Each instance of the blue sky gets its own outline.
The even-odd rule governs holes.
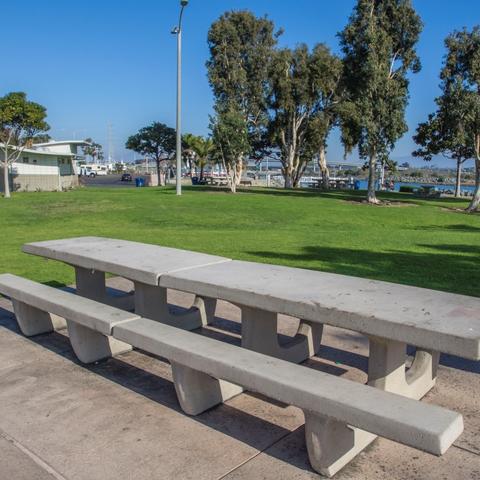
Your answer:
[[[46,106],[52,135],[56,139],[93,137],[107,148],[107,125],[111,122],[115,158],[130,161],[134,155],[124,149],[126,137],[155,120],[175,126],[176,38],[169,32],[178,19],[178,0],[80,0],[68,2],[64,0],[48,0],[44,2],[25,0],[21,2],[6,2],[2,7],[2,17],[16,20],[2,23],[3,50],[8,62],[2,62],[0,81],[0,95],[17,90],[28,92],[29,98]],[[353,8],[355,0],[191,0],[184,17],[183,108],[183,130],[196,134],[208,134],[208,117],[211,112],[212,98],[206,75],[205,63],[208,53],[206,38],[209,26],[223,11],[233,9],[248,9],[258,15],[266,15],[285,31],[280,40],[281,46],[294,46],[302,41],[311,46],[322,41],[338,52],[336,33],[344,27]],[[443,40],[452,30],[480,23],[480,0],[414,0],[414,4],[425,25],[418,48],[423,66],[422,71],[411,79],[411,98],[406,117],[411,130],[398,142],[393,157],[401,161],[409,160],[413,145],[411,137],[418,122],[423,121],[434,106],[433,100],[438,93],[438,76],[444,52]],[[330,138],[329,159],[340,159],[343,154],[337,133]]]

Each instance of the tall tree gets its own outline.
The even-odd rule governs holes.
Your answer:
[[[104,159],[103,148],[101,144],[95,142],[90,138],[85,139],[85,141],[88,145],[83,146],[83,150],[84,154],[90,156],[93,164],[96,160],[100,161]]]
[[[141,154],[148,158],[155,160],[157,169],[158,185],[164,185],[161,169],[161,162],[169,161],[176,148],[176,137],[175,130],[160,122],[155,122],[148,126],[140,129],[138,133],[129,137],[126,142],[126,148]]]
[[[405,119],[405,111],[408,101],[408,71],[419,72],[421,65],[415,49],[422,27],[422,23],[412,6],[411,0],[358,0],[346,27],[339,35],[342,50],[344,54],[345,81],[349,94],[349,103],[343,108],[342,123],[342,140],[348,152],[357,145],[361,159],[368,159],[369,167],[368,190],[368,202],[378,203],[375,192],[376,172],[378,159],[387,157],[397,141],[407,130]]]
[[[242,113],[232,109],[220,112],[212,118],[210,128],[212,132],[213,144],[212,155],[214,160],[221,163],[227,175],[227,182],[232,193],[236,193],[237,186],[240,182],[245,157],[250,151],[248,132],[245,119]]]
[[[273,57],[269,71],[270,87],[268,102],[270,110],[269,141],[272,151],[282,163],[282,170],[286,188],[296,187],[307,165],[314,157],[318,157],[324,180],[328,181],[328,170],[326,162],[327,135],[335,124],[337,115],[336,109],[339,99],[339,88],[342,70],[341,61],[330,53],[329,49],[324,44],[318,44],[310,53],[306,45],[301,45],[293,50],[287,49],[278,50]]]
[[[11,165],[18,160],[25,148],[32,144],[35,140],[36,135],[46,131],[50,128],[46,120],[46,108],[39,104],[28,100],[25,92],[12,92],[0,98],[0,146],[3,156],[0,160],[0,165],[3,169],[4,197],[10,198],[9,170]]]
[[[446,40],[447,53],[441,75],[443,90],[449,95],[454,96],[455,100],[452,105],[454,111],[450,113],[454,118],[458,119],[458,126],[455,133],[463,138],[465,146],[472,149],[475,162],[475,188],[473,197],[467,209],[468,212],[476,211],[480,204],[480,26],[476,26],[470,31],[465,29],[452,33]]]
[[[264,133],[267,123],[267,106],[268,70],[274,47],[281,32],[275,32],[273,23],[266,18],[258,18],[248,11],[225,12],[219,19],[212,24],[208,33],[208,44],[210,52],[210,58],[207,63],[209,81],[214,93],[216,118],[212,124],[224,126],[224,119],[231,126],[234,117],[242,116],[248,136],[249,150],[253,153],[260,150]],[[235,181],[240,182],[243,159],[247,152],[238,152],[235,169],[230,168],[229,172],[235,172]],[[236,118],[234,123],[238,123],[240,119]]]

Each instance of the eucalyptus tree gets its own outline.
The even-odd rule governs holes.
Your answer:
[[[11,92],[0,98],[0,147],[2,154],[0,161],[0,165],[3,169],[3,176],[4,194],[5,198],[10,198],[9,170],[11,165],[19,159],[25,149],[35,142],[35,137],[43,132],[48,131],[50,127],[46,121],[46,108],[39,104],[28,100],[25,92]]]
[[[465,29],[452,33],[446,40],[447,53],[441,75],[443,90],[450,95],[455,95],[454,110],[453,114],[458,120],[458,126],[455,132],[464,139],[465,145],[472,149],[475,163],[475,186],[473,198],[467,208],[468,212],[476,211],[480,204],[480,26],[476,26],[470,31]]]
[[[330,50],[324,44],[317,44],[310,53],[306,45],[301,45],[293,50],[287,48],[279,50],[275,53],[269,71],[269,82],[270,86],[268,101],[270,116],[268,132],[268,142],[272,152],[280,160],[286,188],[296,187],[308,163],[317,157],[325,185],[328,189],[328,169],[326,161],[327,138],[338,117],[338,107],[341,96],[340,91],[342,72],[342,64],[339,58],[331,54]]]
[[[213,91],[215,116],[212,124],[221,130],[240,127],[246,129],[249,148],[244,151],[229,149],[231,153],[223,159],[229,163],[228,171],[235,174],[235,182],[239,183],[247,150],[251,153],[260,151],[267,122],[268,69],[280,31],[275,32],[274,23],[265,17],[259,18],[247,11],[233,11],[225,13],[211,25],[208,34],[208,44],[210,55],[207,65],[209,81]],[[238,156],[234,159],[230,154],[235,150]],[[242,136],[237,146],[244,144]],[[217,131],[217,145],[220,133]],[[228,181],[232,185],[233,177]]]
[[[369,172],[368,185],[368,202],[378,203],[375,192],[376,172],[378,160],[387,157],[397,141],[407,130],[405,119],[405,110],[408,102],[409,72],[417,73],[421,67],[415,48],[422,29],[422,23],[409,0],[358,0],[347,25],[339,35],[341,46],[344,56],[344,77],[349,99],[342,109],[342,140],[347,152],[357,145],[361,159],[368,159]]]
[[[150,125],[139,130],[137,134],[130,136],[127,140],[125,146],[127,149],[132,150],[143,155],[148,158],[155,160],[157,170],[158,184],[163,186],[164,182],[162,177],[161,162],[168,162],[172,156],[176,149],[176,134],[174,129],[160,122],[155,122]]]

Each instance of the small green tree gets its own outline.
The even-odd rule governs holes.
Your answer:
[[[360,157],[369,161],[368,198],[369,203],[378,203],[375,193],[376,172],[378,160],[388,156],[397,141],[407,130],[405,119],[405,111],[408,100],[408,71],[415,73],[420,70],[420,62],[415,49],[422,27],[421,20],[413,8],[410,0],[357,0],[356,6],[347,26],[339,35],[344,58],[345,84],[348,91],[349,101],[342,107],[342,139],[347,152],[357,145]]]
[[[212,132],[213,143],[212,152],[213,157],[217,162],[221,163],[227,175],[227,182],[232,193],[236,193],[236,188],[239,183],[243,169],[243,163],[250,150],[248,131],[243,113],[233,110],[228,110],[219,113],[211,119],[210,128]]]
[[[413,156],[420,157],[427,161],[431,161],[434,155],[440,154],[456,162],[456,172],[455,197],[461,197],[461,180],[462,166],[465,161],[474,157],[475,153],[472,145],[469,141],[467,133],[464,127],[464,117],[458,109],[457,96],[454,91],[443,91],[442,96],[436,99],[437,107],[437,111],[429,115],[427,121],[419,124],[413,139],[420,147],[413,152]]]
[[[128,138],[125,145],[127,149],[132,150],[156,161],[158,182],[159,186],[165,184],[162,177],[161,162],[169,161],[176,148],[176,134],[174,129],[160,122],[155,122],[148,126],[140,129],[138,133]]]
[[[35,141],[35,137],[39,134],[46,131],[50,128],[46,120],[46,109],[39,104],[28,100],[26,94],[22,92],[12,92],[0,98],[0,147],[2,154],[0,161],[0,165],[3,169],[4,197],[8,199],[11,195],[10,193],[9,172],[10,166],[18,160],[24,150]]]
[[[85,155],[90,156],[93,164],[96,161],[100,161],[104,159],[103,148],[101,144],[94,142],[90,137],[84,140],[89,145],[84,145],[82,148]]]

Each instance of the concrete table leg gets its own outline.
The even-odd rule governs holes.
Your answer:
[[[89,363],[130,351],[133,347],[123,342],[67,320],[67,325],[72,346],[78,358],[84,363]],[[75,267],[76,279],[76,293],[81,296],[119,308],[115,298],[107,295],[105,280],[105,273],[79,267]]]
[[[140,282],[135,282],[135,313],[143,317],[158,321],[173,326],[188,330],[196,329],[213,321],[216,307],[216,299],[208,298],[196,297],[194,303],[190,309],[183,313],[175,314],[170,312],[167,300],[167,288],[145,284]]]
[[[369,337],[370,347],[368,374],[368,384],[377,388],[409,397],[415,399],[421,399],[435,385],[440,353],[418,348],[412,366],[407,370],[405,365],[406,357],[406,343],[375,337]]]
[[[308,411],[304,411],[305,417],[305,433],[307,449],[310,462],[314,470],[325,476],[331,477],[347,464],[359,453],[376,439],[376,435],[370,433],[350,426],[344,423]]]
[[[64,319],[58,316],[41,310],[25,303],[12,299],[13,309],[21,332],[26,336],[32,336],[66,328],[66,323]]]
[[[75,267],[76,283],[76,293],[81,296],[107,304],[117,308],[130,311],[134,309],[134,303],[133,292],[120,296],[111,296],[107,294],[107,291],[104,272],[97,271],[80,267]]]
[[[421,399],[435,384],[437,367],[440,353],[418,349],[410,369],[406,370],[406,343],[375,337],[369,337],[370,345],[368,380],[368,384],[379,389],[399,394],[415,399]],[[312,466],[318,472],[329,477],[336,473],[375,439],[376,435],[370,433],[337,421],[305,411],[305,429],[307,448]]]
[[[67,326],[72,347],[79,360],[83,363],[90,363],[131,351],[132,347],[128,344],[90,329],[67,319]]]
[[[237,385],[221,380],[216,379],[202,372],[190,368],[175,362],[171,362],[172,372],[175,387],[178,399],[182,410],[189,415],[197,415],[216,405],[224,402],[230,398],[242,393],[243,389]]]
[[[297,363],[304,361],[317,353],[321,345],[323,326],[322,324],[301,320],[296,334],[291,341],[283,345],[279,345],[277,330],[277,315],[276,313],[245,306],[240,306],[242,313],[242,346],[244,347],[267,355]]]

